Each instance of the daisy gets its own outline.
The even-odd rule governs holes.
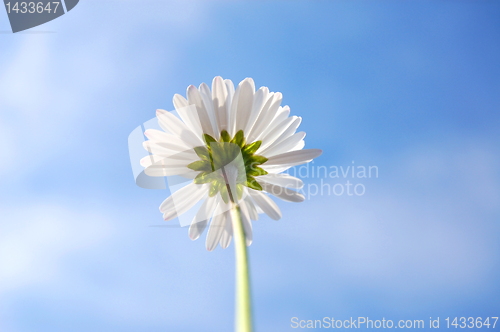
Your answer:
[[[159,206],[165,220],[170,220],[178,217],[200,203],[199,208],[189,227],[189,235],[192,240],[197,240],[208,225],[206,247],[210,252],[219,245],[226,249],[234,236],[236,259],[236,332],[252,332],[250,289],[247,248],[252,242],[252,224],[263,212],[276,221],[282,217],[280,209],[268,194],[286,201],[301,202],[305,197],[297,191],[304,186],[300,179],[281,173],[291,167],[309,162],[321,154],[321,150],[315,149],[303,150],[305,132],[296,132],[301,122],[301,117],[291,116],[289,106],[280,106],[283,94],[270,92],[266,86],[255,91],[255,84],[251,78],[246,78],[235,88],[232,81],[214,77],[211,90],[204,82],[197,88],[191,85],[187,89],[187,98],[177,94],[172,98],[178,116],[164,110],[157,110],[157,119],[162,130],[148,129],[144,133],[148,140],[142,145],[151,154],[140,160],[146,175],[159,177],[180,176],[190,183],[176,191]]]
[[[244,232],[246,246],[252,243],[252,222],[258,219],[261,212],[276,220],[280,219],[282,214],[278,206],[267,194],[273,195],[285,201],[300,202],[304,200],[304,196],[295,190],[302,188],[303,183],[300,179],[281,173],[291,167],[309,162],[322,153],[319,149],[303,149],[305,132],[296,132],[301,122],[301,117],[290,116],[290,107],[280,106],[283,94],[270,92],[266,86],[255,91],[254,81],[247,77],[235,88],[231,80],[214,77],[211,90],[204,82],[197,88],[191,85],[187,89],[186,98],[177,93],[172,100],[178,116],[164,110],[156,110],[159,126],[164,130],[147,129],[144,134],[149,139],[142,145],[151,154],[140,161],[148,176],[181,176],[192,180],[189,184],[175,192],[159,206],[166,221],[176,218],[201,201],[201,205],[189,228],[189,238],[197,240],[208,225],[206,249],[212,252],[219,243],[222,248],[227,248],[231,242],[235,225],[233,210],[237,206]]]

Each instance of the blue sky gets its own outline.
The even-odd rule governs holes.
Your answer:
[[[233,326],[233,247],[206,252],[203,238],[192,243],[185,228],[152,226],[165,225],[157,208],[169,192],[135,187],[129,160],[127,138],[132,129],[154,117],[156,108],[172,109],[172,96],[219,75],[237,82],[251,76],[257,84],[282,93],[293,114],[304,117],[300,129],[307,132],[306,147],[324,149],[314,166],[378,166],[378,178],[306,178],[306,185],[361,183],[366,189],[365,195],[316,195],[301,204],[278,202],[284,214],[278,222],[263,216],[254,225],[254,242],[250,248],[256,331],[289,331],[291,317],[306,319],[365,317],[393,320],[499,316],[500,222],[499,130],[500,124],[500,5],[494,1],[267,1],[174,1],[82,1],[69,14],[26,32],[11,35],[6,13],[0,11],[0,170],[0,331],[230,331]]]

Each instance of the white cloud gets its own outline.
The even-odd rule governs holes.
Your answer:
[[[71,211],[61,206],[40,204],[21,208],[2,207],[2,222],[0,226],[0,293],[7,293],[33,286],[42,288],[58,279],[63,278],[65,274],[63,265],[65,259],[76,251],[90,251],[109,237],[112,232],[112,226],[106,217],[97,213]]]
[[[126,212],[120,214],[85,208],[88,203],[82,202],[80,207],[50,203],[19,206],[1,206],[2,218],[0,225],[0,310],[0,327],[2,331],[19,331],[20,325],[19,315],[25,315],[30,303],[42,303],[48,315],[79,317],[79,310],[85,311],[96,324],[123,326],[170,326],[181,328],[195,326],[202,328],[208,324],[219,326],[228,323],[217,319],[222,314],[232,317],[231,310],[225,312],[231,305],[233,287],[227,284],[226,280],[232,280],[232,252],[221,252],[214,254],[206,252],[202,243],[193,244],[188,238],[186,229],[173,229],[149,228],[139,223],[130,224]],[[194,312],[198,318],[197,322],[190,321]],[[49,325],[45,325],[39,329],[44,331]]]
[[[120,1],[100,4],[98,9],[93,2],[81,2],[71,13],[43,27],[57,32],[46,34],[21,34],[13,36],[6,45],[10,52],[0,55],[0,131],[1,135],[0,154],[4,162],[0,167],[0,176],[9,175],[9,181],[13,181],[31,172],[69,146],[76,145],[83,126],[93,122],[116,120],[110,115],[121,113],[123,95],[132,87],[137,90],[150,82],[150,77],[161,71],[166,81],[182,51],[183,42],[188,35],[198,33],[206,14],[202,2],[160,2],[125,4]],[[165,45],[152,45],[146,36],[153,27],[165,35]],[[109,11],[103,10],[102,6],[110,6]],[[65,33],[68,29],[72,31],[71,36]],[[143,19],[147,13],[148,21]]]
[[[387,308],[393,308],[404,297],[435,297],[436,303],[450,301],[458,291],[463,296],[482,294],[488,291],[495,273],[492,267],[498,260],[495,226],[489,217],[498,213],[500,184],[497,173],[499,158],[488,142],[457,138],[455,148],[443,143],[411,148],[391,162],[391,169],[380,167],[380,177],[366,182],[367,193],[363,196],[317,196],[302,204],[281,203],[284,220],[279,222],[259,221],[255,223],[255,245],[264,245],[268,242],[283,249],[275,255],[266,256],[266,265],[272,273],[261,281],[267,288],[284,292],[302,282],[308,284],[313,280],[323,286],[326,292],[347,285],[369,292],[384,292]],[[292,255],[294,266],[278,266],[285,255]],[[294,267],[298,270],[294,278],[288,277]]]

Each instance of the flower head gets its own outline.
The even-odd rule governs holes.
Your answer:
[[[321,154],[321,150],[315,149],[303,150],[305,133],[296,131],[301,121],[301,117],[291,116],[289,106],[281,107],[282,93],[273,93],[265,86],[255,91],[254,81],[250,77],[240,82],[236,89],[231,81],[215,76],[211,89],[204,83],[197,88],[190,85],[187,90],[187,99],[177,93],[172,99],[178,116],[166,111],[157,109],[157,118],[163,131],[151,129],[144,131],[148,139],[143,146],[152,154],[140,160],[148,176],[180,176],[191,179],[189,184],[175,192],[159,206],[165,220],[171,220],[187,211],[199,202],[203,201],[189,228],[190,239],[196,240],[210,223],[205,247],[212,251],[219,243],[224,249],[231,243],[232,227],[230,209],[236,205],[240,207],[247,245],[252,243],[252,220],[257,220],[260,212],[276,220],[281,218],[281,210],[267,194],[273,195],[287,201],[302,202],[305,196],[294,190],[302,188],[303,183],[300,179],[281,173],[290,167],[308,162]]]

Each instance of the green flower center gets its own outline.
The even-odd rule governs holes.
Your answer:
[[[194,183],[201,184],[210,183],[209,196],[214,197],[218,192],[226,204],[230,201],[234,202],[237,196],[238,200],[242,198],[244,186],[257,190],[262,190],[261,186],[255,179],[256,176],[265,175],[268,173],[258,166],[268,161],[268,159],[255,153],[261,145],[262,141],[257,141],[247,144],[242,130],[238,131],[232,139],[227,131],[223,130],[218,141],[208,134],[204,134],[205,146],[194,147],[194,150],[201,159],[186,166],[195,171],[201,172],[194,178]]]

